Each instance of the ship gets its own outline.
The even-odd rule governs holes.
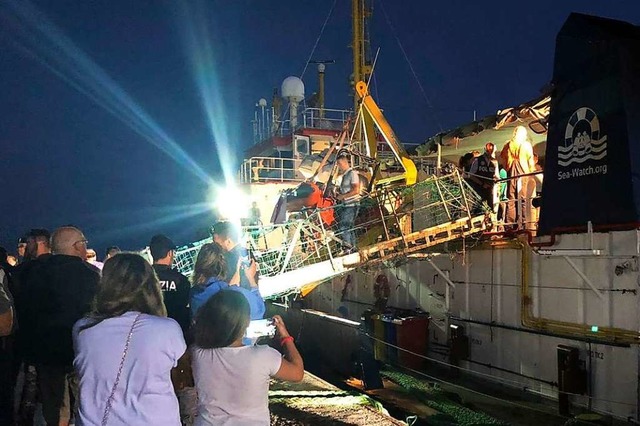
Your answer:
[[[366,0],[352,0],[354,107],[333,110],[324,106],[325,61],[318,62],[318,94],[310,100],[299,77],[287,77],[270,105],[264,98],[257,103],[254,124],[255,144],[249,149],[238,174],[235,210],[254,211],[241,217],[248,244],[259,262],[261,294],[270,302],[271,310],[286,317],[306,352],[345,375],[353,375],[354,363],[359,365],[364,388],[373,388],[379,365],[395,365],[417,374],[434,364],[450,367],[463,374],[557,401],[559,413],[568,416],[578,408],[636,423],[640,422],[640,311],[638,304],[640,241],[640,133],[640,28],[628,23],[572,13],[557,34],[553,78],[542,96],[434,136],[411,152],[401,143],[368,89],[373,67],[365,25],[368,9]],[[489,140],[502,147],[518,127],[525,127],[534,150],[543,164],[541,192],[516,202],[536,213],[518,215],[518,223],[509,223],[489,209],[456,165],[463,154],[482,149]],[[336,183],[335,155],[346,149],[363,183],[361,206],[353,231],[357,236],[356,250],[346,250],[331,192]],[[188,274],[202,240],[179,249],[176,258],[180,269]],[[376,366],[372,367],[363,352],[370,354]]]

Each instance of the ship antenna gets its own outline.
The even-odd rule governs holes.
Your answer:
[[[327,24],[333,12],[337,2],[337,0],[334,1],[321,28],[320,32],[316,40],[309,56],[306,62],[303,70],[299,78],[302,79],[309,65],[321,38],[325,30]]]

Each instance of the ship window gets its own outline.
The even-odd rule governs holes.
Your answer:
[[[308,139],[297,138],[296,141],[296,152],[299,154],[304,156],[309,154],[309,143]]]

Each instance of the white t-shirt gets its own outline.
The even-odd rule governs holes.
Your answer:
[[[350,168],[342,175],[342,177],[339,188],[340,194],[345,194],[349,193],[352,189],[352,185],[360,185],[359,175],[354,169]],[[344,204],[353,204],[359,202],[361,196],[359,192],[354,195],[350,197],[343,200]]]
[[[230,347],[211,349],[194,348],[192,359],[193,372],[198,396],[198,415],[196,419],[196,426],[214,425],[253,426],[270,425],[270,416],[268,406],[268,393],[270,377],[276,374],[281,365],[282,357],[278,351],[267,346],[254,346]]]

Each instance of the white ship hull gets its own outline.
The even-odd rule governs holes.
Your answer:
[[[390,292],[388,306],[411,309],[420,308],[433,314],[429,335],[429,349],[447,343],[447,329],[451,323],[464,326],[470,345],[469,361],[461,360],[459,366],[472,373],[515,387],[554,398],[558,397],[557,345],[565,345],[578,348],[580,359],[585,362],[591,397],[570,395],[570,402],[621,418],[638,419],[638,372],[639,354],[637,345],[594,343],[603,340],[602,329],[608,327],[636,332],[639,326],[637,289],[639,281],[637,263],[640,240],[636,231],[593,234],[593,248],[601,251],[599,255],[593,255],[590,234],[566,235],[559,237],[552,256],[536,255],[526,243],[506,246],[497,241],[453,255],[444,254],[435,256],[432,261],[451,281],[455,289],[426,261],[412,260],[399,267],[352,273],[345,292],[346,275],[319,287],[306,298],[310,308],[336,315],[348,314],[349,319],[358,320],[363,311],[373,306],[375,300],[373,286],[377,275],[385,274],[389,281]],[[572,324],[595,331],[573,338],[560,338]],[[569,255],[592,253],[586,256],[568,256],[569,260],[589,279],[588,284],[557,250],[566,250]],[[427,357],[446,361],[444,357],[430,350]],[[523,313],[523,309],[530,301],[531,311]]]

